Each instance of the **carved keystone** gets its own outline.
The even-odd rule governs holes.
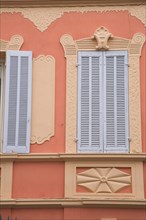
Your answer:
[[[102,49],[108,50],[109,48],[108,44],[107,46],[109,38],[114,36],[110,33],[109,32],[105,27],[101,27],[99,28],[95,31],[95,32],[93,37],[91,38],[95,38],[97,42],[97,44],[96,49],[99,50],[104,50]]]

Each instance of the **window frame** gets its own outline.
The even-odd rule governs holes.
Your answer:
[[[142,151],[141,125],[141,117],[140,94],[140,62],[139,62],[143,45],[145,41],[145,37],[143,33],[135,33],[131,39],[128,39],[115,36],[107,41],[108,51],[114,50],[115,51],[120,50],[118,51],[124,50],[128,51],[129,59],[129,63],[127,63],[129,71],[129,115],[129,121],[130,125],[129,127],[130,135],[129,139],[130,145],[130,154],[141,153]],[[61,38],[60,41],[64,50],[66,61],[66,135],[65,153],[77,153],[77,140],[78,142],[77,133],[77,78],[78,74],[77,72],[78,62],[77,57],[78,51],[95,51],[100,50],[97,46],[97,42],[95,38],[91,37],[80,39],[75,41],[72,36],[68,34],[64,34]]]

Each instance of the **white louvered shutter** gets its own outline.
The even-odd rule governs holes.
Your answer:
[[[6,153],[12,152],[21,153],[29,153],[30,137],[30,126],[31,104],[31,95],[32,73],[32,52],[18,51],[7,51],[6,58],[6,81],[5,104],[5,108],[4,131],[4,144],[3,151]]]
[[[102,102],[101,95],[101,84],[102,80],[101,69],[101,53],[91,52],[79,52],[78,60],[79,64],[78,81],[78,151],[81,152],[91,152],[101,152],[103,147],[102,142],[103,135],[102,132],[102,118],[101,111],[102,107],[101,102]]]
[[[104,111],[104,152],[127,152],[129,151],[128,132],[128,85],[127,56],[127,52],[121,51],[118,51],[114,52],[105,52],[104,55]]]

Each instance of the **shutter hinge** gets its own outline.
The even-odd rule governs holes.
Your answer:
[[[78,138],[76,138],[75,137],[74,142],[78,142]]]
[[[128,136],[128,141],[131,142],[131,138],[129,137]]]
[[[80,63],[77,63],[76,66],[77,67],[81,65]]]
[[[129,67],[130,66],[129,63],[125,63],[125,65]]]

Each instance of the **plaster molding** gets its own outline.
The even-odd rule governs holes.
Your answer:
[[[77,57],[75,56],[70,56],[68,60],[67,58],[67,74],[66,78],[68,82],[66,86],[66,90],[69,92],[66,98],[66,103],[68,103],[68,107],[66,109],[66,145],[69,146],[70,146],[68,153],[72,153],[76,151],[76,128],[76,115],[77,107],[76,100],[77,82],[77,66],[76,68],[77,61]]]
[[[130,15],[134,16],[137,18],[146,26],[145,6],[146,5],[132,6],[129,5],[125,6],[116,6],[92,7],[67,7],[41,8],[1,8],[0,13],[21,13],[24,17],[25,18],[29,19],[37,28],[39,30],[42,32],[46,30],[50,24],[56,20],[56,19],[60,18],[65,14],[63,13],[76,12],[86,13],[89,12],[108,12],[113,11],[117,12],[122,11],[128,11]]]
[[[78,174],[77,175],[77,185],[84,187],[95,193],[114,193],[123,188],[127,186],[131,185],[131,175],[127,174],[127,173],[120,170],[116,168],[103,168],[100,167],[96,168],[91,168],[85,171]]]
[[[39,153],[21,154],[2,154],[1,152],[0,156],[0,160],[3,162],[14,161],[20,162],[24,161],[26,162],[31,161],[61,161],[59,162],[68,161],[110,161],[117,161],[136,162],[146,162],[145,157],[146,159],[146,153],[140,154],[86,154],[78,153],[80,154],[66,153],[62,154],[54,153]]]
[[[0,39],[0,51],[3,51],[1,52],[8,50],[20,50],[21,47],[24,41],[22,36],[18,35],[14,35],[9,39],[11,40],[7,41]]]
[[[48,56],[40,55],[40,56],[34,59],[33,60],[33,76],[32,89],[32,113],[31,134],[31,144],[35,143],[40,144],[54,136],[54,127],[55,97],[55,58],[49,55]],[[46,97],[46,93],[47,95],[47,100]]]
[[[116,207],[123,208],[145,208],[146,202],[146,200],[144,199],[140,200],[132,199],[126,201],[125,199],[112,199],[114,200],[104,199],[105,200],[90,198],[91,199],[81,198],[82,199],[76,198],[63,198],[58,199],[1,199],[1,208],[7,208],[5,207],[12,208],[18,208],[22,207],[29,208],[31,207],[36,208],[46,207],[47,208],[58,207],[62,208],[63,207],[86,207],[84,208],[96,206],[97,207],[101,207],[106,208],[104,207],[109,207],[118,208]],[[117,220],[115,219],[109,219],[112,220]]]
[[[3,199],[9,199],[11,198],[12,188],[12,182],[13,166],[13,162],[3,162],[1,161],[0,165],[0,169],[1,173],[0,171],[1,180],[0,183],[1,181],[0,194],[0,200]]]
[[[140,90],[140,72],[139,59],[141,55],[141,50],[143,45],[145,41],[145,36],[141,33],[135,33],[132,39],[127,39],[116,37],[110,38],[108,45],[110,50],[127,50],[129,57],[129,73],[129,102],[130,136],[130,153],[138,153],[142,152],[141,133],[141,125]],[[74,41],[73,40],[72,36],[66,34],[61,37],[61,43],[64,49],[66,60],[67,69],[66,88],[66,152],[70,153],[74,153],[77,151],[76,146],[76,142],[77,112],[77,64],[77,55],[78,51],[85,51],[90,50],[96,51],[96,40],[91,37]]]
[[[97,44],[96,49],[99,50],[107,50],[109,49],[108,42],[109,38],[113,37],[114,36],[110,33],[109,32],[105,27],[101,27],[97,29],[94,34],[92,38],[94,39],[95,38],[97,42]]]
[[[108,160],[100,161],[95,161],[89,160],[91,161],[65,161],[65,197],[67,198],[71,197],[72,198],[97,198],[108,199],[119,198],[117,199],[124,198],[125,200],[130,199],[144,199],[143,170],[143,164],[142,162],[114,161],[106,161]],[[131,190],[130,192],[124,193],[116,190],[124,188],[124,183],[130,186]],[[91,191],[84,192],[78,191],[77,186],[80,185],[87,188]],[[126,170],[130,170],[130,174],[125,171]],[[113,184],[110,180],[114,179]],[[119,169],[125,169],[124,172]],[[78,172],[80,169],[84,171]]]

